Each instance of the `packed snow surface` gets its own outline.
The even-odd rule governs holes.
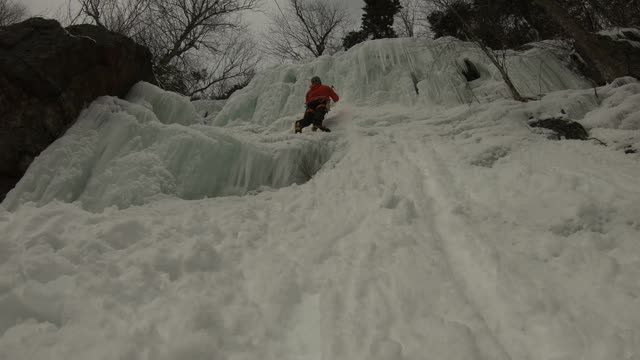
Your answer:
[[[509,56],[514,80],[526,95],[548,94],[524,104],[509,100],[493,69],[470,45],[449,40],[434,42],[409,39],[367,42],[346,53],[298,65],[279,66],[260,73],[252,83],[224,103],[194,103],[141,82],[122,100],[106,97],[94,101],[67,134],[42,153],[0,208],[0,359],[95,360],[261,359],[400,360],[436,359],[635,360],[640,358],[640,154],[632,152],[640,148],[640,83],[627,77],[595,90],[541,48]],[[325,122],[334,132],[291,134],[292,122],[301,115],[301,102],[310,77],[318,74],[342,96]],[[528,128],[527,119],[556,115],[563,110],[602,141],[552,141],[544,132]],[[465,58],[475,63],[482,76],[468,84],[460,72]]]

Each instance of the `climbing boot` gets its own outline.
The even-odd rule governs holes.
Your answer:
[[[302,131],[302,127],[301,120],[297,120],[296,122],[295,120],[294,130],[295,128],[295,133],[301,133]]]

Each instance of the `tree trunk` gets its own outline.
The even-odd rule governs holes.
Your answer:
[[[477,43],[481,49],[494,65],[498,70],[503,80],[507,86],[514,100],[523,102],[527,100],[520,94],[515,85],[511,80],[506,68],[506,63],[500,62],[492,50],[488,48],[478,40],[479,42]]]
[[[476,36],[473,30],[463,17],[457,12],[455,8],[445,1],[441,0],[437,0],[435,4],[439,5],[443,10],[447,8],[453,12],[456,17],[460,20],[464,27],[463,31],[470,40],[478,46],[485,54],[498,70],[503,80],[507,86],[514,100],[523,102],[527,100],[520,93],[511,79],[506,68],[506,63],[501,63],[496,56],[492,49],[488,48],[478,36]]]
[[[575,41],[576,49],[583,59],[591,69],[589,76],[598,84],[602,85],[619,77],[630,75],[631,76],[640,77],[640,72],[639,66],[635,63],[640,57],[640,50],[634,48],[628,43],[621,41],[616,41],[610,38],[590,33],[586,30],[569,15],[567,11],[554,0],[532,0],[537,4],[543,8]]]

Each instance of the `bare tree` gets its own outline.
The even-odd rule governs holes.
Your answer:
[[[416,0],[401,0],[400,2],[402,7],[396,15],[395,23],[395,30],[399,37],[414,37],[415,32],[416,12],[415,10]]]
[[[475,34],[475,31],[472,27],[457,11],[452,0],[428,0],[438,8],[438,9],[451,11],[460,21],[464,25],[462,30],[470,41],[477,45],[497,69],[508,88],[514,100],[521,101],[526,101],[527,99],[520,94],[511,79],[508,73],[506,57],[506,53],[503,49],[501,55],[497,55],[494,51],[487,46],[482,39]]]
[[[150,8],[152,4],[152,0],[79,0],[80,9],[79,13],[90,19],[97,25],[108,29],[115,32],[129,36],[135,36],[135,29],[139,29],[143,18]]]
[[[162,50],[157,53],[159,66],[165,66],[193,49],[201,48],[216,51],[217,40],[213,35],[235,29],[242,28],[238,14],[243,11],[252,9],[256,4],[258,0],[153,0],[152,17],[147,19],[146,27],[149,29],[148,34],[152,36],[144,40],[148,42],[154,42],[160,45]]]
[[[400,37],[432,36],[428,24],[428,16],[432,9],[431,8],[432,4],[428,1],[422,0],[399,0],[402,7],[396,17],[394,23],[394,27],[397,34]]]
[[[589,32],[596,32],[607,28],[616,27],[638,27],[640,24],[640,0],[562,0],[560,3],[567,13],[576,20]]]
[[[4,26],[19,22],[24,19],[27,15],[27,10],[25,6],[19,2],[12,0],[0,0],[0,26]]]
[[[231,86],[236,79],[240,81],[253,73],[257,59],[255,45],[251,44],[245,35],[246,29],[241,20],[240,15],[243,11],[253,9],[259,0],[78,0],[80,7],[80,20],[89,21],[108,29],[131,37],[139,43],[148,47],[153,55],[154,66],[157,78],[163,88],[192,96],[198,93],[209,92],[225,92],[218,87]]]
[[[292,60],[296,61],[311,57],[318,57],[324,54],[332,54],[341,49],[341,38],[350,21],[347,9],[342,3],[323,0],[289,0],[288,6],[282,9],[276,1],[279,10],[270,17],[269,35],[264,38],[265,52],[281,59]]]
[[[208,51],[196,52],[189,56],[187,67],[191,68],[191,73],[198,75],[187,83],[187,88],[184,94],[191,97],[220,98],[230,89],[239,84],[247,84],[254,74],[256,66],[260,60],[256,48],[256,44],[252,38],[243,33],[233,31],[218,42],[217,51]]]

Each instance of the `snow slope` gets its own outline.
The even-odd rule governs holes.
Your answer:
[[[455,65],[427,72],[428,61],[414,66],[430,77],[418,81],[418,94],[399,84],[410,69],[401,54],[410,52],[414,39],[368,42],[352,51],[301,65],[277,67],[261,74],[248,88],[231,97],[209,127],[195,109],[176,97],[140,83],[127,100],[99,98],[68,133],[40,156],[0,209],[0,359],[453,359],[640,359],[640,171],[638,154],[624,154],[624,149],[640,146],[640,82],[623,78],[594,92],[555,59],[536,50],[537,66],[521,69],[519,84],[543,83],[555,92],[524,105],[501,97],[504,90],[492,74],[465,86]],[[290,134],[307,79],[317,72],[343,96],[325,123],[335,132]],[[526,127],[527,117],[558,113],[562,108],[610,146],[590,141],[552,141]],[[309,182],[300,179],[301,157],[309,152],[316,165],[325,164]],[[434,52],[429,43],[425,52],[413,56],[425,59]],[[548,79],[533,72],[548,65]],[[447,44],[463,53],[468,44]],[[169,109],[156,107],[176,100]]]

